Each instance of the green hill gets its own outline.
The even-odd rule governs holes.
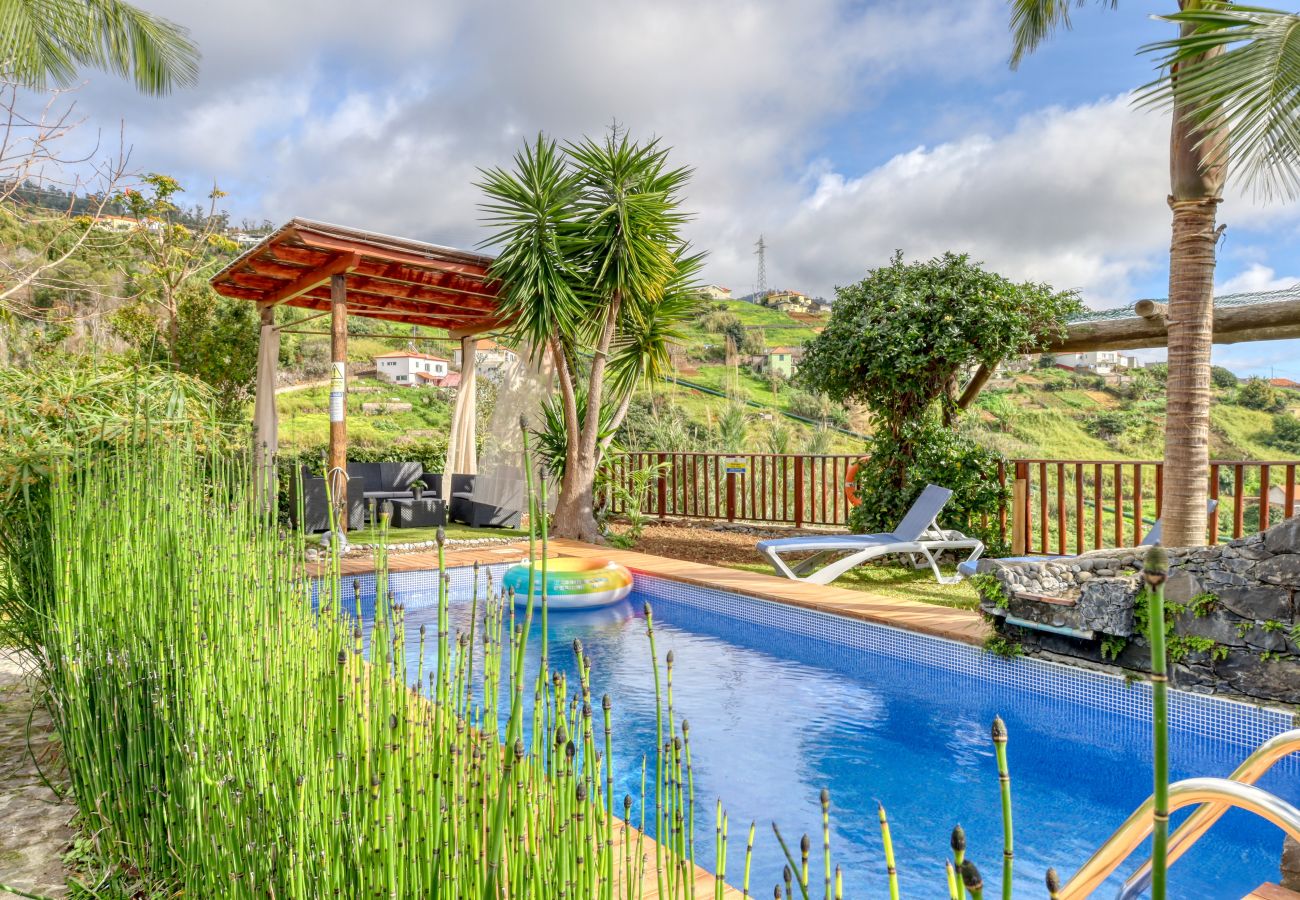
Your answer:
[[[768,348],[797,346],[815,335],[819,321],[739,301],[710,302],[684,330],[688,339],[676,354],[677,370],[673,381],[647,385],[640,391],[619,439],[626,448],[679,451],[851,453],[860,450],[872,424],[864,411],[844,408],[779,377],[770,377],[754,365]],[[977,439],[1008,457],[1087,460],[1159,459],[1163,454],[1164,397],[1163,368],[1155,365],[1123,383],[1105,382],[1099,377],[1049,367],[1012,372],[992,380],[966,419]],[[376,449],[406,442],[436,440],[451,420],[447,398],[430,391],[406,389],[359,377],[353,384],[361,391],[349,398],[353,444]],[[1274,422],[1300,408],[1300,392],[1274,392],[1275,409],[1261,410],[1242,405],[1242,387],[1214,388],[1211,453],[1217,459],[1300,459],[1299,447],[1274,438]],[[293,450],[319,446],[328,430],[325,386],[280,395],[282,444]],[[354,337],[349,346],[349,358],[361,362],[403,343],[404,335]],[[327,357],[327,341],[312,338],[302,346],[302,358]],[[363,403],[412,402],[411,410],[362,412]],[[419,349],[451,355],[446,345],[419,339]],[[734,354],[727,365],[728,337]]]

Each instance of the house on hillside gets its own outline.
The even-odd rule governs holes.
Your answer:
[[[476,341],[475,360],[475,368],[477,373],[490,376],[495,372],[515,363],[518,359],[518,354],[513,350],[491,339],[483,338]],[[453,355],[454,368],[461,369],[463,363],[461,350],[458,346]]]
[[[376,373],[380,379],[396,384],[410,386],[430,384],[449,375],[449,360],[427,354],[410,351],[398,351],[374,357]]]
[[[724,301],[732,299],[732,289],[718,285],[709,285],[701,289],[700,293],[704,298],[714,301]]]
[[[1073,371],[1102,375],[1107,375],[1142,368],[1143,363],[1134,356],[1121,354],[1116,351],[1099,350],[1093,352],[1060,354],[1055,357],[1055,364],[1059,367]]]
[[[793,290],[774,290],[758,300],[761,305],[788,313],[793,312],[801,312],[805,313],[813,311],[816,307],[815,301],[807,295]]]
[[[140,219],[132,217],[116,215],[102,215],[94,219],[93,227],[100,230],[118,233],[128,233],[143,229],[144,226]]]
[[[755,370],[763,374],[774,372],[786,378],[792,378],[796,371],[803,354],[802,348],[790,347],[776,347],[767,349],[765,354],[757,357]]]

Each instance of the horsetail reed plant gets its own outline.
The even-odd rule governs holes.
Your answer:
[[[825,873],[825,894],[826,900],[830,900],[832,891],[832,876],[830,840],[830,795],[828,790],[824,788],[820,791],[819,798],[822,814],[823,850],[823,858]]]
[[[891,900],[899,900],[899,889],[895,859],[891,834],[886,812],[883,804],[878,804],[878,814],[884,854],[887,869],[889,893]]]
[[[1169,782],[1167,668],[1164,591],[1169,569],[1168,555],[1161,545],[1156,544],[1146,553],[1143,570],[1143,579],[1146,585],[1149,607],[1148,616],[1152,674],[1154,802],[1152,813],[1153,821],[1150,889],[1152,900],[1165,900],[1167,889],[1167,862],[1169,811],[1168,794]]]
[[[756,827],[756,822],[751,822],[747,838],[744,867],[744,873],[742,885],[742,896],[747,900],[750,895],[749,891],[753,850]]]
[[[983,880],[977,867],[971,860],[965,859],[961,867],[961,878],[965,889],[973,900],[983,900]]]
[[[588,657],[579,644],[577,678],[523,666],[535,604],[482,586],[478,569],[467,599],[471,622],[454,631],[444,534],[439,534],[437,594],[429,628],[407,642],[407,611],[389,584],[381,541],[373,587],[341,576],[336,552],[324,562],[325,577],[314,584],[305,567],[303,537],[279,534],[270,513],[253,501],[251,471],[243,460],[203,457],[174,440],[90,465],[56,465],[48,489],[49,558],[62,561],[41,584],[40,647],[80,816],[106,855],[148,881],[147,894],[248,897],[392,897],[634,900],[657,885],[664,900],[694,898],[695,806],[690,726],[675,719],[671,664],[662,699],[652,610],[645,608],[656,689],[656,760],[643,761],[639,833],[653,825],[654,851],[640,844],[631,795],[615,817],[613,761],[617,745],[611,699],[600,697],[601,725],[596,724]],[[784,896],[810,896],[812,838],[803,836],[797,861],[772,825],[788,864]],[[823,895],[843,898],[843,876],[830,854],[830,796],[821,792]],[[715,873],[727,877],[728,815],[719,803]],[[530,529],[546,544],[545,507],[530,496]],[[743,892],[749,898],[756,825],[751,824],[745,850]],[[544,577],[540,592],[543,647],[548,637]],[[522,727],[531,694],[531,731]]]
[[[1004,848],[1003,857],[1002,900],[1011,900],[1013,887],[1013,863],[1014,859],[1011,784],[1007,760],[1008,733],[1004,722],[1000,716],[995,716],[991,730],[999,779]]]
[[[950,846],[953,852],[953,867],[960,874],[965,857],[966,845],[966,838],[964,830],[960,824],[953,827],[950,838]],[[963,900],[964,894],[964,883],[959,877],[956,881],[956,900]]]
[[[82,817],[101,845],[164,892],[196,896],[591,897],[640,896],[643,871],[625,827],[618,848],[611,805],[613,725],[607,714],[601,743],[595,738],[585,660],[577,708],[567,705],[567,681],[542,672],[534,686],[535,722],[552,715],[561,741],[520,736],[508,721],[521,694],[524,623],[500,594],[473,600],[470,635],[449,633],[449,578],[439,577],[437,623],[411,645],[416,684],[409,686],[404,606],[395,601],[381,563],[375,577],[373,627],[365,636],[355,613],[372,602],[353,582],[337,579],[337,560],[314,590],[304,570],[301,537],[282,538],[247,498],[248,468],[237,462],[203,461],[174,447],[105,463],[74,477],[58,472],[52,483],[49,523],[53,551],[67,564],[53,571],[44,602],[53,613],[41,633],[60,734]],[[681,873],[682,860],[667,845],[664,869]],[[680,873],[675,882],[683,897],[692,887]],[[632,816],[628,797],[622,825]],[[481,679],[474,658],[482,650]]]
[[[783,870],[783,874],[786,886],[786,894],[793,899],[794,871],[797,864],[786,843],[776,823],[772,822],[772,829],[780,848],[785,856],[787,863]],[[806,886],[800,885],[802,900],[808,900]]]

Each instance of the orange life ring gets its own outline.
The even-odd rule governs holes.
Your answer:
[[[846,482],[844,492],[847,505],[854,507],[859,506],[862,502],[857,490],[856,479],[857,474],[861,465],[867,461],[865,457],[850,464],[846,470]]]

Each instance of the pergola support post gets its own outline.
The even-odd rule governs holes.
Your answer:
[[[477,473],[476,406],[476,373],[477,339],[475,335],[467,333],[460,334],[452,333],[451,337],[459,337],[461,344],[461,356],[460,381],[454,403],[443,483],[443,498],[450,508],[453,476],[457,474],[473,474]]]
[[[260,325],[255,387],[253,426],[253,459],[254,499],[263,513],[273,509],[277,500],[276,479],[276,463],[278,452],[278,416],[275,394],[280,344],[280,335],[274,324],[274,304],[260,304]]]
[[[333,274],[330,279],[331,293],[331,348],[332,376],[329,406],[330,422],[330,433],[328,453],[328,479],[336,529],[345,534],[348,528],[347,475],[346,380],[347,344],[347,303],[346,278],[344,274]]]

